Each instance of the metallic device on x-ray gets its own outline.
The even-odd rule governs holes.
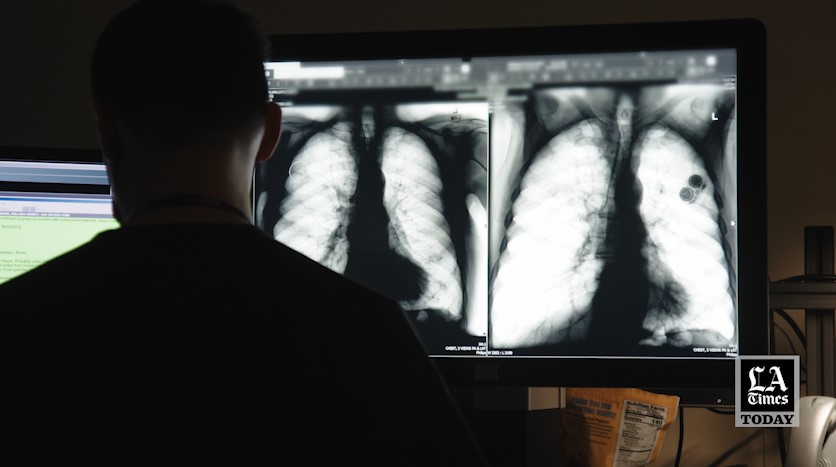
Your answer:
[[[734,91],[720,85],[653,85],[641,86],[540,89],[531,93],[524,101],[497,112],[494,120],[505,129],[503,145],[509,151],[500,164],[491,160],[491,209],[496,243],[492,245],[491,346],[502,348],[586,341],[583,352],[610,351],[620,345],[729,347],[735,339],[734,184]]]
[[[311,65],[309,69],[283,65],[273,71],[291,76],[274,82],[275,98],[283,103],[283,131],[277,154],[257,175],[256,221],[277,239],[327,267],[397,300],[422,333],[430,354],[528,355],[680,355],[701,347],[726,356],[737,354],[737,207],[736,96],[733,56],[723,51],[527,58],[485,58],[464,63],[456,59]],[[572,83],[576,73],[584,82]]]

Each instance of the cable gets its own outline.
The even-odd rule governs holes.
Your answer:
[[[784,309],[774,309],[772,311],[782,317],[792,328],[797,337],[801,341],[804,348],[806,351],[806,337],[804,332],[800,328],[796,322],[789,315]]]
[[[798,351],[796,350],[791,338],[787,331],[782,327],[776,325],[775,328],[776,329],[782,333],[786,338],[791,349],[791,354],[797,355]]]
[[[773,309],[770,309],[768,313],[768,322],[769,338],[768,336],[769,344],[769,348],[768,350],[770,355],[776,355],[776,345],[775,334],[774,330],[777,326],[775,319],[775,314]]]
[[[679,413],[679,436],[675,461],[674,466],[679,467],[681,457],[682,453],[684,434],[684,407],[681,407]]]
[[[760,430],[753,433],[730,448],[723,453],[711,464],[707,467],[721,467],[725,461],[744,446],[763,434],[763,430]],[[735,411],[733,410],[724,410],[711,407],[705,407],[705,409],[718,414],[725,415],[734,415]],[[735,467],[742,466],[739,464],[735,464]],[[782,466],[783,464],[783,456],[782,458]],[[782,446],[782,452],[783,450],[783,444]]]
[[[786,461],[786,450],[785,439],[783,428],[776,428],[777,432],[779,449],[780,451],[780,455],[781,465],[784,466]]]
[[[748,436],[727,450],[719,457],[712,463],[707,465],[706,467],[720,467],[725,465],[725,461],[744,446],[754,440],[760,436],[763,436],[763,430],[756,430]]]
[[[789,335],[785,330],[781,327],[776,326],[776,330],[777,328],[787,339],[789,346],[790,344],[791,350],[791,355],[800,355],[795,348]],[[802,364],[801,363],[800,368],[801,372],[805,373],[806,375],[806,366]]]
[[[794,333],[800,342],[805,353],[807,352],[806,335],[788,313],[782,309],[773,309],[770,315],[771,326],[775,329],[779,330],[787,339],[793,354],[800,355],[796,349],[791,338],[784,328],[776,323],[773,317],[776,314],[782,317],[786,323],[790,325]],[[774,355],[776,353],[774,333],[772,333],[770,337],[770,353]],[[800,370],[806,374],[807,370],[806,365],[802,363],[800,366]]]

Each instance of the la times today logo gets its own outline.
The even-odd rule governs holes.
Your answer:
[[[798,355],[788,355],[786,356],[739,356],[736,360],[736,374],[735,427],[799,427],[799,384],[800,364]]]

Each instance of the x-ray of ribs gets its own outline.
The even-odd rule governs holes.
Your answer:
[[[523,101],[497,109],[492,120],[491,211],[489,345],[493,348],[514,348],[565,343],[586,343],[585,352],[611,353],[630,348],[710,346],[725,347],[735,343],[736,254],[733,221],[736,217],[734,91],[718,85],[658,85],[650,86],[546,89],[533,91]]]
[[[356,106],[297,106],[284,108],[283,133],[279,154],[288,161],[264,185],[281,187],[273,193],[261,193],[258,208],[265,215],[274,211],[278,214],[272,229],[275,238],[329,268],[393,298],[418,321],[431,317],[460,325],[474,335],[485,335],[487,327],[487,103],[439,103],[417,104],[360,104]],[[267,203],[272,196],[276,203]]]

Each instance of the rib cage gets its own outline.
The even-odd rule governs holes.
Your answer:
[[[339,123],[333,131],[318,134],[312,137],[293,162],[286,184],[288,195],[280,208],[281,217],[274,227],[274,238],[333,270],[342,273],[348,261],[348,243],[346,239],[346,230],[353,205],[351,200],[357,184],[358,177],[348,143],[338,135],[347,132],[347,125]]]
[[[654,334],[645,344],[701,345],[722,346],[730,343],[734,333],[734,306],[728,286],[728,275],[717,221],[718,209],[713,195],[714,187],[697,155],[681,138],[660,128],[650,128],[636,151],[640,163],[636,171],[637,180],[644,189],[639,211],[648,231],[648,238],[643,250],[649,262],[650,280],[658,289],[679,290],[674,304],[669,300],[651,297],[650,309],[645,320],[645,328]],[[695,175],[705,184],[696,190],[697,182],[688,182]]]
[[[474,142],[461,137],[464,111],[455,103],[410,104],[409,108],[421,112],[407,115],[397,106],[375,103],[348,108],[332,120],[300,125],[299,145],[290,141],[292,174],[278,194],[276,238],[331,268],[396,298],[407,311],[431,311],[449,322],[458,321],[472,335],[489,333],[488,348],[521,349],[540,345],[571,343],[568,350],[602,348],[604,352],[640,345],[670,345],[684,349],[701,341],[714,347],[734,346],[735,275],[734,230],[734,196],[733,95],[721,86],[653,85],[615,87],[538,89],[525,100],[484,114],[491,134],[490,199],[481,199],[485,212],[476,209],[480,191],[461,185]],[[706,183],[691,203],[684,201],[679,191],[695,173]],[[714,265],[687,258],[688,247],[707,248]],[[708,298],[699,288],[720,286],[722,280],[729,293]],[[686,245],[676,245],[675,226],[689,226]],[[710,123],[715,113],[728,123],[721,141],[716,134],[722,125]],[[675,218],[657,211],[680,205],[688,207]],[[481,263],[477,259],[475,241],[489,246]],[[307,169],[328,173],[302,183]],[[684,174],[670,168],[684,161],[694,162]],[[708,277],[715,283],[701,287],[696,280]],[[503,133],[506,144],[496,144],[495,133]],[[483,328],[473,325],[481,310]],[[699,311],[713,307],[727,310],[713,313]],[[653,190],[664,191],[672,206]],[[409,314],[421,322],[427,313]],[[472,235],[484,226],[486,236]],[[627,309],[632,317],[619,320]]]
[[[384,133],[381,169],[385,178],[383,201],[391,220],[389,227],[389,244],[396,252],[408,258],[427,272],[428,281],[419,298],[400,302],[406,310],[434,310],[450,318],[460,318],[463,303],[461,277],[449,231],[444,215],[440,195],[442,188],[436,164],[419,138],[399,128],[391,128]]]
[[[590,100],[583,94],[570,101],[569,91],[557,90],[547,96],[555,96],[555,104],[531,97],[536,105],[527,116],[527,141],[536,146],[539,135],[555,135],[526,168],[510,213],[492,287],[490,323],[490,345],[502,348],[517,348],[590,339],[604,346],[620,345],[612,341],[622,339],[623,345],[667,345],[682,348],[700,344],[720,348],[733,345],[735,329],[731,268],[720,225],[725,214],[718,206],[729,186],[720,186],[717,193],[713,184],[725,170],[717,164],[729,156],[717,154],[717,128],[710,123],[726,116],[733,94],[716,85],[676,85],[644,88],[612,95],[612,100]],[[543,163],[548,152],[570,152],[571,144],[555,145],[559,141],[574,141],[574,149],[588,143],[602,164],[596,174],[599,185],[590,188],[575,171],[594,158],[554,157],[553,167]],[[603,132],[585,139],[574,134],[576,127],[562,127],[554,113],[562,110],[564,115],[577,108]],[[538,178],[556,185],[566,183],[563,190],[537,185]],[[676,209],[675,214],[661,214],[659,210]],[[693,175],[695,187],[685,192]],[[576,179],[564,182],[559,177],[568,175]],[[596,98],[610,96],[602,90]]]
[[[492,294],[491,315],[491,343],[499,347],[540,344],[556,340],[582,338],[585,332],[584,326],[576,321],[588,311],[595,290],[594,285],[603,263],[594,257],[605,227],[597,214],[606,206],[610,167],[601,148],[600,140],[603,136],[600,128],[587,122],[581,122],[550,141],[534,162],[521,182],[520,193],[512,206],[511,221],[506,234],[507,243],[500,256]]]

